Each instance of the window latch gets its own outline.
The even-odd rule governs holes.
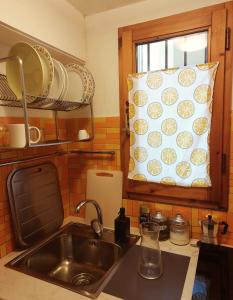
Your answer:
[[[230,50],[230,45],[231,47],[230,43],[231,45],[231,31],[230,27],[227,27],[226,30],[226,37],[225,46],[225,50]]]
[[[125,114],[125,128],[123,130],[127,133],[125,134],[130,135],[129,122],[129,103],[130,102],[126,101]]]

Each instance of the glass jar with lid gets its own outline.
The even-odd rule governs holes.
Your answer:
[[[184,218],[181,213],[180,215],[179,213],[174,216],[174,217],[170,219],[170,240],[173,244],[180,245],[186,245],[189,243],[190,239],[190,225],[188,220],[184,219]]]
[[[168,240],[169,238],[169,222],[167,217],[163,215],[160,211],[156,211],[155,213],[150,215],[150,221],[155,222],[160,226],[159,240],[161,241]]]

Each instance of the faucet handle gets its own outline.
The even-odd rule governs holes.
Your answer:
[[[103,225],[101,224],[100,223],[97,219],[93,219],[91,222],[91,226],[94,232],[100,237],[102,236],[103,229]]]

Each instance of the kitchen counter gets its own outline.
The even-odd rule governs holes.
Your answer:
[[[58,286],[35,278],[5,267],[4,265],[11,260],[20,254],[20,252],[15,251],[0,259],[0,300],[64,300],[62,299],[71,300],[75,300],[90,299],[79,294]],[[196,269],[199,250],[196,248],[189,245],[183,246],[177,246],[172,244],[168,241],[160,242],[161,250],[176,254],[185,255],[190,257],[190,261],[184,286],[181,300],[190,300],[192,296],[192,291]],[[100,300],[109,300],[120,299],[102,292],[97,299]],[[73,217],[69,217],[65,220],[64,224],[72,221],[77,222],[82,221],[78,218]],[[139,229],[131,228],[131,233],[137,234]]]

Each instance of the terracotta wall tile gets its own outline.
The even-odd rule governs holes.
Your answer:
[[[172,211],[173,215],[174,215],[178,213],[181,213],[183,217],[191,222],[192,218],[192,209],[190,207],[174,206],[173,207]]]
[[[195,239],[200,240],[202,235],[201,233],[192,232],[192,238]]]
[[[232,212],[233,214],[233,201],[231,200],[229,201],[228,212]]]
[[[201,220],[205,218],[210,214],[212,213],[212,211],[207,209],[199,209],[198,212],[198,219]]]
[[[95,118],[95,119],[94,123],[96,128],[107,128],[106,123],[106,118]]]
[[[137,217],[130,217],[130,226],[132,227],[136,227],[136,229],[139,225],[139,221]]]
[[[192,208],[191,213],[192,211],[192,217],[191,222],[192,226],[200,226],[199,224],[199,220],[198,209],[196,208]]]
[[[172,215],[172,205],[165,204],[159,203],[155,203],[155,207],[156,211],[161,211],[163,215],[164,214],[167,217],[171,217]]]
[[[128,216],[132,216],[133,214],[133,201],[131,201],[127,199],[123,199],[122,202],[122,204],[126,211],[126,215]]]
[[[202,232],[201,227],[199,226],[192,226],[191,229],[192,234],[195,233],[201,234]]]
[[[220,236],[219,239],[219,243],[233,246],[233,239],[228,239]]]
[[[2,257],[6,255],[7,253],[6,244],[5,243],[1,245],[0,246],[0,257]]]
[[[216,211],[212,211],[211,215],[212,215],[215,220],[219,222],[222,221],[227,221],[227,214],[226,212]]]
[[[118,134],[120,135],[120,127],[117,127],[113,128],[107,128],[106,130],[108,135],[109,134],[111,133]]]
[[[98,134],[104,134],[106,137],[107,131],[109,129],[102,127],[97,127],[95,128],[95,132],[96,136]]]
[[[106,118],[106,127],[109,128],[119,128],[120,124],[120,118],[118,117],[113,117],[109,118]]]
[[[133,217],[137,217],[138,218],[140,214],[140,207],[142,204],[142,202],[141,201],[133,200],[132,205],[132,215]]]

